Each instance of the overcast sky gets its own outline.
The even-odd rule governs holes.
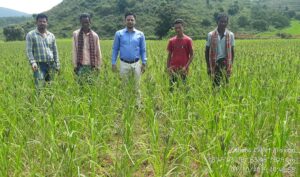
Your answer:
[[[46,11],[50,9],[56,5],[63,1],[64,0],[0,0],[0,7],[4,7],[16,10],[27,13],[31,14],[36,13],[38,13]]]

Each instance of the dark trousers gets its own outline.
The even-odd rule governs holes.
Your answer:
[[[180,80],[185,86],[186,84],[187,77],[186,74],[178,73],[173,73],[172,75],[171,73],[170,80],[170,89],[171,93],[173,91],[175,86],[177,86],[178,88],[179,84]]]
[[[220,86],[221,84],[225,82],[225,84],[228,84],[229,80],[229,76],[227,76],[226,68],[225,59],[220,59],[216,62],[215,75],[213,82],[213,86],[216,87]]]
[[[86,83],[91,85],[92,84],[93,84],[98,76],[98,70],[88,65],[84,65],[80,66],[75,69],[75,73],[77,76],[77,82],[81,85],[87,84]]]

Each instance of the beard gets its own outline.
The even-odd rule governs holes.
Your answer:
[[[46,25],[39,25],[38,28],[40,30],[45,30],[46,29]]]
[[[134,25],[132,24],[127,24],[127,28],[132,29],[133,29]]]

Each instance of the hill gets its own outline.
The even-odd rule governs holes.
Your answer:
[[[0,28],[6,27],[6,26],[14,24],[24,24],[24,22],[31,21],[32,21],[32,17],[28,16],[22,16],[18,17],[0,17]]]
[[[14,17],[25,16],[29,16],[31,15],[23,12],[22,12],[7,8],[1,7],[0,8],[0,17]]]
[[[216,24],[214,19],[219,12],[227,12],[230,16],[229,28],[236,33],[253,35],[273,29],[281,29],[290,26],[290,20],[300,15],[300,8],[298,0],[282,0],[275,3],[271,0],[241,0],[237,1],[227,0],[187,0],[183,1],[179,0],[64,0],[64,1],[46,13],[49,17],[49,29],[59,37],[67,38],[71,37],[72,31],[80,27],[78,17],[82,12],[87,12],[93,15],[92,24],[94,30],[98,33],[101,38],[112,38],[116,30],[124,27],[123,20],[123,16],[126,11],[134,11],[137,15],[137,28],[143,31],[146,35],[148,39],[161,38],[167,37],[174,34],[171,28],[173,20],[180,17],[186,21],[186,33],[193,38],[205,38],[207,32],[215,28]],[[28,31],[34,27],[34,20],[23,25],[24,31]]]

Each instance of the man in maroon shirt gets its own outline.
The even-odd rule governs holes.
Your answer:
[[[194,53],[193,55],[192,39],[183,33],[184,25],[184,23],[182,19],[176,19],[174,23],[174,28],[177,35],[171,38],[169,41],[167,49],[168,50],[167,69],[170,76],[170,91],[173,91],[175,84],[178,83],[178,78],[181,78],[183,83],[185,84],[189,66],[193,59]]]

